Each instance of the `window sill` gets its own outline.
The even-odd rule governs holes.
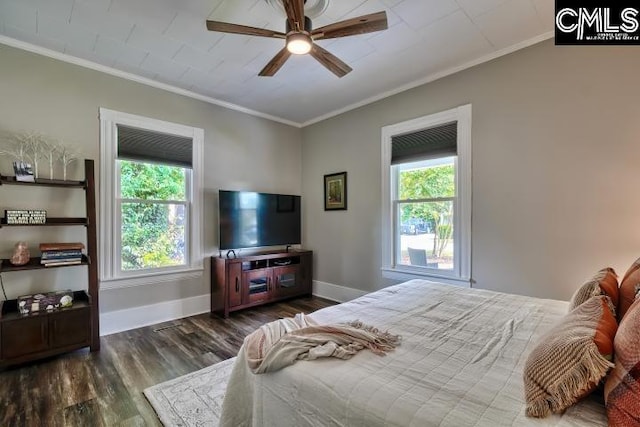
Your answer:
[[[451,275],[437,274],[430,271],[421,271],[414,269],[404,269],[400,268],[382,267],[382,276],[388,279],[405,281],[415,279],[420,279],[449,284],[462,287],[471,288],[471,280],[468,278],[464,278]]]
[[[125,288],[163,283],[200,278],[202,277],[204,269],[200,266],[195,268],[187,268],[180,270],[173,270],[169,272],[156,272],[137,275],[134,277],[124,277],[105,279],[100,280],[100,290],[107,290]]]

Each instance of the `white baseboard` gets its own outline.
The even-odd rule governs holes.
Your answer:
[[[103,336],[141,327],[147,326],[205,313],[210,311],[210,294],[169,301],[127,309],[100,313],[100,335]],[[313,280],[313,294],[319,297],[338,302],[345,302],[367,294],[367,292],[334,284]]]
[[[195,315],[205,313],[210,311],[210,294],[170,301],[127,309],[101,313],[100,318],[100,335],[102,336],[150,325],[178,319]]]
[[[320,281],[314,280],[313,283],[313,295],[323,298],[338,302],[344,302],[349,301],[367,294],[368,292]]]

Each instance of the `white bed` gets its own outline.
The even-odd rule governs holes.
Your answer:
[[[221,426],[456,426],[605,426],[607,421],[603,404],[595,397],[588,398],[564,413],[543,420],[531,419],[525,416],[522,370],[528,354],[537,339],[566,313],[568,303],[487,291],[466,289],[419,280],[412,280],[312,314],[312,318],[322,324],[358,320],[403,336],[402,345],[383,358],[365,350],[347,361],[330,359],[313,361],[302,361],[275,373],[253,375],[240,355],[233,371],[223,406]]]

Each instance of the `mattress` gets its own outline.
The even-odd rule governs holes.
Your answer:
[[[383,357],[364,350],[348,361],[331,359],[302,361],[274,373],[255,375],[248,370],[241,351],[231,376],[223,406],[221,425],[226,426],[507,426],[605,426],[607,421],[603,403],[595,396],[587,398],[564,413],[541,420],[526,418],[522,374],[526,358],[538,338],[567,312],[567,302],[463,288],[420,280],[413,280],[375,292],[352,301],[317,311],[310,316],[321,324],[358,320],[402,336],[402,343],[396,350]]]

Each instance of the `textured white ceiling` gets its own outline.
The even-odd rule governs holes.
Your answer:
[[[0,35],[143,77],[212,98],[297,123],[308,123],[337,111],[462,66],[541,37],[546,37],[553,28],[553,0],[331,0],[324,14],[314,19],[314,27],[365,14],[386,10],[390,29],[381,32],[317,42],[350,65],[355,70],[342,79],[336,77],[309,56],[293,56],[274,77],[258,77],[258,72],[283,46],[283,40],[208,32],[204,20],[210,19],[284,31],[285,18],[264,0],[0,0]]]

